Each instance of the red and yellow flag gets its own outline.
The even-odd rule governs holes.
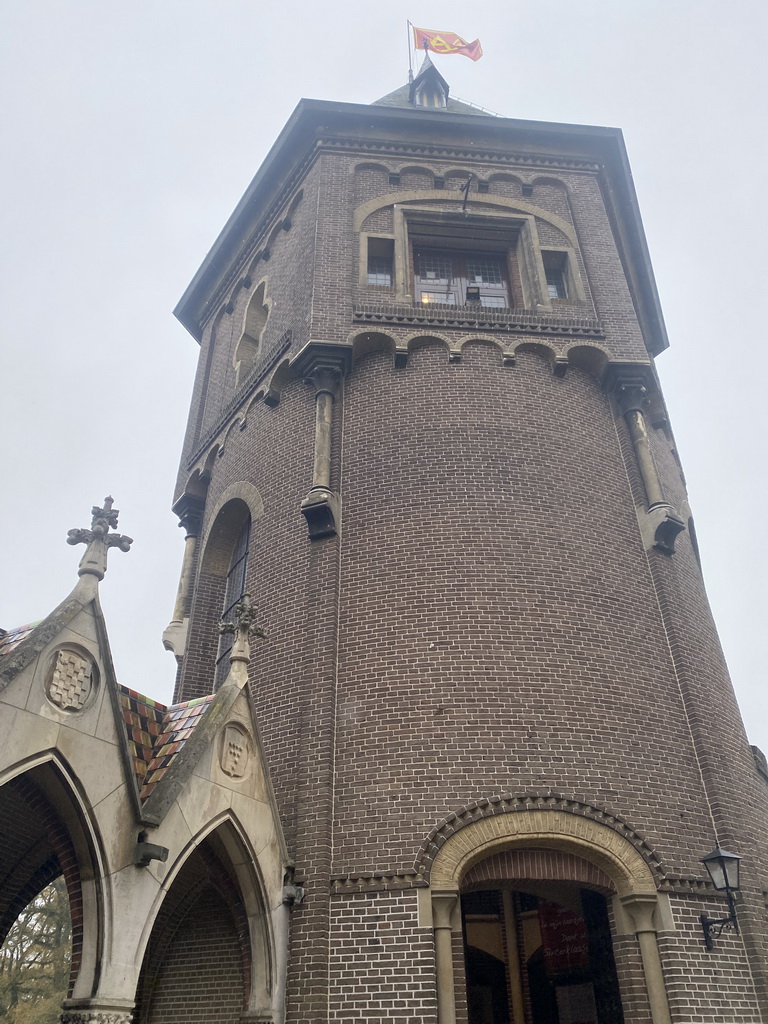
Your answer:
[[[475,61],[479,60],[483,53],[479,39],[469,43],[460,36],[452,32],[447,32],[418,28],[412,25],[414,34],[414,44],[417,49],[428,49],[441,54],[447,54],[460,53]]]

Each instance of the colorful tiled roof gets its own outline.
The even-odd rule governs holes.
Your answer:
[[[0,656],[4,656],[12,651],[24,640],[30,635],[40,621],[21,626],[5,631],[0,628]]]
[[[213,695],[168,706],[152,700],[122,685],[119,688],[124,723],[141,798],[146,799],[179,754],[209,704],[213,699]]]

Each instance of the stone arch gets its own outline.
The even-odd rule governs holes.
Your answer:
[[[577,248],[578,244],[574,227],[561,217],[536,205],[517,198],[488,193],[483,195],[481,200],[475,200],[485,206],[508,210],[529,215],[550,224],[566,235],[573,248]],[[393,206],[397,204],[420,203],[431,200],[445,202],[446,194],[441,190],[426,190],[400,191],[373,198],[359,205],[355,210],[353,216],[353,230],[358,233],[369,216],[383,207]]]
[[[304,194],[303,189],[300,189],[292,199],[288,207],[286,214],[281,223],[282,230],[287,231],[293,226],[293,220],[296,212],[303,198]]]
[[[249,514],[253,521],[263,515],[263,502],[257,489],[247,481],[239,481],[228,486],[220,496],[213,508],[203,536],[201,566],[202,571],[219,571],[222,566],[222,558],[227,557],[226,539],[244,520]]]
[[[489,175],[487,179],[489,183],[498,182],[506,182],[519,186],[522,184],[522,180],[519,176],[506,172],[494,172]]]
[[[247,424],[248,417],[249,417],[252,410],[258,403],[263,401],[265,396],[265,391],[261,388],[259,388],[247,404],[243,417],[241,429],[243,429]]]
[[[218,452],[218,457],[221,458],[224,456],[227,444],[231,436],[235,430],[242,431],[246,425],[245,413],[234,417],[232,421],[227,427]]]
[[[638,940],[652,1023],[670,1024],[671,1019],[657,941],[655,913],[658,909],[658,859],[641,837],[617,817],[586,804],[558,797],[520,797],[502,796],[469,805],[440,824],[423,845],[419,860],[420,875],[427,877],[431,891],[431,910],[434,933],[439,1024],[454,1024],[455,1020],[455,973],[452,933],[458,925],[457,912],[460,886],[476,865],[510,851],[549,851],[570,856],[593,866],[610,882],[630,920]]]
[[[239,1021],[243,1013],[264,1013],[270,1007],[274,990],[275,951],[264,885],[258,867],[257,855],[235,815],[231,811],[212,820],[188,842],[166,874],[143,931],[135,962],[140,969],[136,1019],[141,1024],[149,1024],[158,1018],[156,1004],[167,1002],[178,991],[183,992],[188,1006],[194,1007],[196,1001],[187,997],[191,969],[199,978],[196,984],[205,999],[208,952],[217,956],[212,969],[215,994],[208,999],[219,999],[222,987],[226,987],[229,1004],[222,1016],[221,1005],[203,1006],[199,1020],[208,1020],[215,1011],[216,1019]],[[220,965],[222,946],[227,957],[226,976],[222,976]],[[185,964],[187,972],[174,977],[177,958]],[[215,950],[210,932],[218,939]]]
[[[507,828],[511,837],[524,836],[533,812],[544,815],[556,813],[561,817],[542,820],[550,832],[567,819],[568,823],[565,835],[578,835],[581,821],[584,834],[595,834],[593,824],[613,833],[637,853],[653,881],[652,890],[656,890],[665,877],[658,854],[623,818],[586,803],[556,795],[545,796],[530,794],[518,796],[504,794],[480,800],[449,815],[430,832],[421,847],[415,865],[418,874],[433,882],[434,865],[438,855],[450,839],[476,823],[485,820],[507,823],[495,826],[501,836]],[[609,843],[607,836],[601,842]],[[473,863],[487,855],[475,858]]]
[[[352,333],[349,339],[352,345],[352,360],[354,364],[369,354],[383,351],[391,354],[396,346],[396,341],[392,336],[382,332],[370,331]]]
[[[442,845],[433,860],[429,874],[431,887],[450,891],[458,888],[462,879],[475,864],[503,850],[534,847],[571,853],[593,864],[608,876],[620,896],[643,894],[655,896],[657,889],[654,873],[642,854],[629,839],[608,825],[561,808],[532,808],[522,812],[502,814],[475,821]]]
[[[505,354],[505,349],[503,344],[496,338],[484,336],[473,336],[469,335],[462,338],[454,343],[454,348],[463,359],[464,353],[464,349],[470,346],[477,345],[488,346],[496,349],[500,356],[503,358]]]
[[[610,353],[602,347],[597,345],[574,342],[564,347],[563,353],[567,358],[569,363],[595,378],[598,382],[602,382],[606,370],[611,359]]]
[[[408,334],[405,341],[409,352],[428,346],[435,343],[444,347],[450,353],[454,346],[453,339],[437,332],[425,332],[421,331]]]
[[[530,182],[531,186],[544,185],[558,188],[567,193],[568,193],[568,187],[566,181],[560,178],[552,176],[538,176],[533,178]]]
[[[72,948],[68,994],[69,998],[87,998],[97,988],[107,926],[106,869],[97,829],[91,820],[88,801],[76,777],[67,764],[55,751],[47,753],[13,767],[0,778],[0,812],[3,816],[3,837],[0,843],[0,943],[4,940],[16,917],[39,892],[59,876],[63,876],[68,896],[72,926]]]
[[[475,174],[475,172],[465,168],[452,168],[447,170],[446,170],[443,176],[447,187],[452,179],[457,179],[462,185],[471,174]]]
[[[236,373],[237,385],[243,383],[253,367],[259,353],[263,334],[270,313],[272,302],[266,294],[268,284],[267,279],[262,279],[247,302],[240,338],[233,352],[233,365]]]
[[[419,182],[424,181],[430,188],[434,188],[434,173],[430,168],[423,166],[411,165],[407,165],[400,168],[398,172],[400,174],[403,187],[419,187]]]
[[[526,354],[531,354],[541,359],[547,363],[552,371],[561,375],[567,364],[563,360],[563,358],[556,346],[543,342],[522,341],[514,346],[513,351],[515,356],[521,353]]]
[[[388,175],[392,172],[384,164],[370,161],[365,161],[355,165],[353,169],[354,174],[360,171],[376,171]]]
[[[267,383],[264,400],[268,406],[274,406],[278,405],[281,398],[284,387],[294,378],[295,374],[292,367],[290,358],[287,357],[278,363]]]

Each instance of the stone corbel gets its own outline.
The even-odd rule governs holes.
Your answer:
[[[185,493],[173,506],[173,511],[179,516],[179,527],[185,530],[185,543],[182,567],[172,619],[162,636],[163,646],[177,657],[181,657],[185,651],[190,610],[191,588],[194,565],[204,506],[203,499]]]
[[[653,458],[645,413],[649,403],[647,379],[644,373],[617,374],[613,379],[614,395],[627,426],[647,500],[647,509],[637,514],[642,538],[646,549],[654,548],[668,554],[673,554],[676,538],[685,528],[685,523],[673,505],[666,499]]]
[[[349,366],[351,352],[348,347],[310,343],[297,359],[295,368],[315,391],[315,433],[313,475],[311,488],[301,504],[301,511],[307,522],[310,540],[320,539],[338,534],[340,527],[340,499],[331,487],[333,416],[334,406],[340,395],[344,375]]]

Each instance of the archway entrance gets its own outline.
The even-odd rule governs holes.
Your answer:
[[[644,840],[623,825],[624,835],[604,821],[593,820],[584,811],[604,816],[604,812],[554,796],[529,804],[529,798],[500,798],[494,812],[457,828],[454,820],[446,820],[442,835],[434,834],[425,848],[424,864],[428,865],[435,947],[436,985],[439,1024],[457,1024],[456,984],[453,955],[453,933],[460,923],[459,907],[460,895],[481,891],[522,893],[572,909],[577,892],[589,939],[595,944],[600,933],[608,944],[607,926],[591,924],[581,896],[582,889],[603,895],[602,902],[593,901],[605,923],[607,915],[605,896],[614,893],[621,905],[622,915],[636,936],[645,985],[641,995],[653,1024],[670,1024],[670,1014],[656,934],[656,914],[660,909],[655,876]],[[595,968],[597,953],[591,953],[590,967],[598,1024],[621,1024],[622,1017],[599,995],[603,977]],[[514,1024],[547,1024],[532,1019],[532,1007],[526,1007],[520,988],[510,985],[507,1012]],[[527,975],[528,963],[522,964],[519,954],[504,961],[507,966]],[[575,1024],[579,1019],[564,1008],[558,1008],[558,1024]],[[505,913],[504,926],[517,925],[516,917]]]
[[[571,881],[545,883],[532,881],[499,883],[499,887],[464,892],[461,898],[469,1024],[624,1024],[610,934],[607,903],[604,894]]]

